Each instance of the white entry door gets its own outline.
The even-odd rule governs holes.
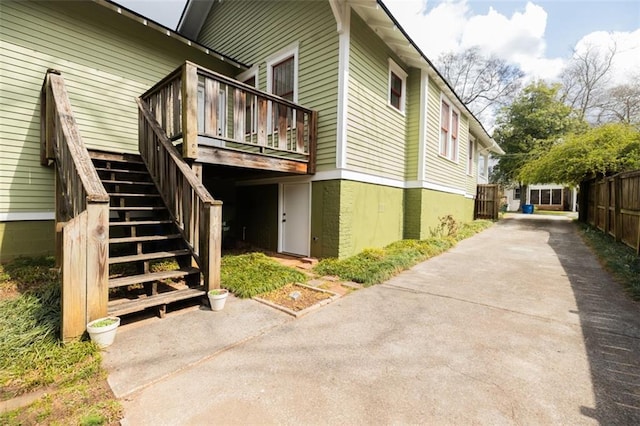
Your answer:
[[[281,251],[287,253],[309,256],[310,222],[310,183],[287,183],[282,185],[281,235]]]

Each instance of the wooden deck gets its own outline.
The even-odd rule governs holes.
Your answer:
[[[146,104],[160,127],[171,141],[179,145],[183,158],[200,163],[295,174],[315,174],[317,134],[317,112],[206,69],[188,61],[140,97],[141,101]]]

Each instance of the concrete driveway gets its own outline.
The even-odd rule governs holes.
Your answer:
[[[527,215],[509,219],[381,285],[360,290],[297,320],[252,301],[233,300],[221,314],[195,309],[124,327],[105,357],[112,387],[124,403],[126,425],[220,424],[599,424],[640,424],[640,312],[608,274],[604,272],[566,218]]]

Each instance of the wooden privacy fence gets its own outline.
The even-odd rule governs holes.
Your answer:
[[[487,219],[496,220],[498,219],[500,203],[501,193],[499,185],[493,184],[479,184],[477,187],[477,193],[475,203],[474,219]]]
[[[620,241],[633,248],[640,254],[640,171],[634,171],[619,174],[599,180],[592,179],[581,183],[581,219],[614,237],[616,241]]]
[[[138,98],[139,114],[139,151],[144,162],[165,203],[185,240],[189,245],[193,255],[204,276],[205,290],[220,288],[220,270],[222,223],[222,202],[214,199],[206,189],[194,171],[190,168],[170,141],[153,116],[147,105]]]
[[[53,163],[56,169],[55,190],[56,264],[61,269],[62,289],[61,339],[68,340],[79,337],[84,333],[88,322],[107,314],[108,292],[108,261],[109,197],[100,180],[78,130],[73,114],[63,79],[59,72],[48,69],[41,92],[41,163],[46,166]]]
[[[263,92],[253,87],[190,62],[186,62],[140,97],[149,107],[152,114],[171,141],[182,139],[182,156],[186,159],[198,160],[198,145],[223,146],[227,149],[242,152],[258,153],[269,156],[296,160],[307,164],[307,173],[314,173],[317,137],[317,112],[303,107],[278,96]]]

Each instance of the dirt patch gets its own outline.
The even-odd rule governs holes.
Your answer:
[[[334,296],[332,294],[294,284],[287,284],[282,288],[258,295],[259,298],[269,301],[277,305],[282,306],[293,311],[297,312],[310,307],[324,300],[329,299]],[[291,296],[294,293],[299,293],[299,297],[295,298]]]

